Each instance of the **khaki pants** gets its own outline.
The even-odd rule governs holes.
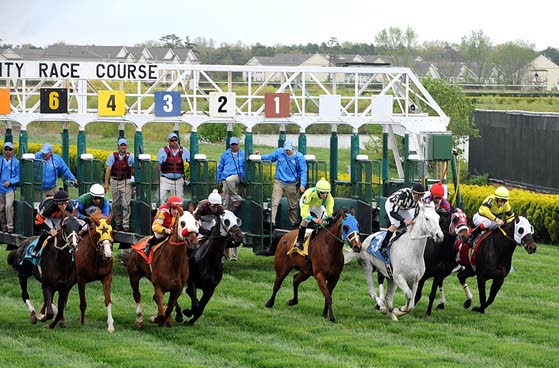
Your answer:
[[[48,196],[53,197],[58,188],[54,187],[43,191],[43,198],[50,197]]]
[[[241,181],[239,175],[235,174],[230,176],[225,179],[227,180],[222,181],[223,186],[224,198],[224,207],[226,210],[233,211],[239,204],[242,199],[238,193],[238,188]]]
[[[10,192],[0,194],[0,221],[3,231],[14,232],[14,210],[13,205],[15,197],[15,191],[8,191]]]
[[[298,209],[298,202],[297,183],[284,183],[278,180],[275,180],[274,183],[272,195],[272,213],[271,211],[272,223],[275,225],[278,206],[284,192],[288,201],[289,213],[289,217],[291,224],[298,223],[299,216]]]
[[[171,196],[176,195],[183,199],[183,195],[184,177],[176,180],[172,180],[162,176],[160,179],[160,204],[166,203],[167,199]],[[170,193],[167,195],[168,191]]]
[[[112,195],[112,210],[117,228],[121,227],[126,228],[130,228],[130,206],[132,190],[132,185],[130,179],[118,180],[111,178],[110,181],[110,187]]]

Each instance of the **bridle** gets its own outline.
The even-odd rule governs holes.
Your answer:
[[[53,245],[56,249],[60,250],[64,250],[65,248],[69,248],[69,253],[75,252],[78,246],[79,241],[79,237],[78,233],[74,230],[69,234],[67,234],[62,230],[61,237],[64,242],[64,246],[58,246],[58,236],[54,236]],[[63,218],[62,225],[64,225],[65,221],[70,217]],[[63,229],[59,229],[59,231]]]

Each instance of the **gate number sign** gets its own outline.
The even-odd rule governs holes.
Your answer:
[[[121,116],[125,115],[125,91],[119,90],[102,90],[98,92],[98,116]]]
[[[40,88],[40,112],[44,114],[63,113],[68,113],[68,90],[64,88]]]
[[[209,106],[210,112],[210,117],[235,117],[236,111],[236,93],[218,92],[210,92],[210,102]]]
[[[164,92],[155,92],[155,116],[161,116],[159,117],[170,116],[181,116],[181,99],[180,92],[174,91],[166,91]]]
[[[0,88],[0,114],[10,114],[11,110],[10,105],[10,90],[6,88],[2,88],[1,90]]]
[[[264,114],[266,118],[285,118],[290,116],[290,97],[289,93],[265,93],[265,103]]]

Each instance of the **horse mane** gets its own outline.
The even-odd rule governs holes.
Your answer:
[[[98,208],[95,212],[90,215],[90,218],[97,224],[98,224],[100,219],[106,218],[103,214],[101,210],[99,209]]]

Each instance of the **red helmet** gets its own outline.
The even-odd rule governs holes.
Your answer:
[[[445,193],[445,190],[441,182],[439,182],[437,183],[432,185],[430,189],[430,193],[434,196],[443,197]]]
[[[183,202],[180,196],[170,196],[167,201],[167,205],[170,207],[182,207]]]

